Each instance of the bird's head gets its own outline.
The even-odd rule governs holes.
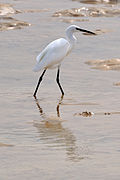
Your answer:
[[[84,29],[81,29],[79,26],[75,25],[70,25],[66,30],[66,34],[70,34],[69,33],[73,34],[75,32],[81,31],[82,32],[93,35],[97,35],[95,33]]]

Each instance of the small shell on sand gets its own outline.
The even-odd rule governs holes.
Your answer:
[[[90,117],[94,115],[108,115],[106,116],[113,115],[120,115],[120,112],[119,111],[113,112],[95,112],[97,113],[90,112],[84,111],[86,112],[76,113],[75,112],[74,116],[81,116],[86,117]]]
[[[89,112],[85,111],[85,112],[80,113],[76,113],[73,115],[77,115],[85,117],[90,117],[95,114],[93,112]]]

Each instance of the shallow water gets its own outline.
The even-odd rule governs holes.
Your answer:
[[[0,15],[1,21],[0,27],[3,27],[3,23],[13,23],[13,21],[26,22],[28,26],[9,25],[5,27],[12,27],[2,29],[0,33],[1,44],[0,79],[1,86],[0,91],[0,156],[1,163],[0,170],[0,179],[4,180],[35,179],[72,179],[79,180],[80,178],[85,180],[102,179],[118,180],[120,176],[120,147],[119,145],[120,133],[119,129],[120,125],[120,103],[119,99],[120,95],[120,81],[119,77],[120,71],[115,69],[105,71],[101,68],[91,68],[86,62],[90,62],[93,66],[96,61],[98,66],[102,60],[103,65],[114,66],[119,70],[119,64],[115,61],[110,64],[110,59],[114,60],[119,59],[119,47],[120,21],[119,13],[113,16],[99,17],[86,16],[78,17],[72,16],[68,17],[64,16],[54,17],[53,15],[58,11],[75,8],[108,8],[109,10],[120,9],[120,5],[115,3],[85,3],[78,1],[65,0],[59,1],[51,1],[29,0],[29,2],[21,0],[2,0],[1,4],[9,3],[14,10],[14,13]],[[49,42],[57,38],[65,35],[65,29],[70,23],[79,25],[80,27],[97,32],[97,36],[86,36],[83,34],[75,34],[78,40],[75,49],[64,61],[61,68],[61,83],[65,92],[65,96],[61,100],[61,95],[59,90],[55,81],[56,75],[56,70],[52,71],[47,71],[38,93],[37,100],[32,97],[40,73],[33,73],[32,69],[35,64],[35,57]]]

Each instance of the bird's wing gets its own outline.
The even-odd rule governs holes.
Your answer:
[[[45,48],[36,58],[37,63],[39,63],[44,57],[47,52],[47,48]]]
[[[59,38],[61,39],[58,39],[52,42],[38,55],[36,59],[37,61],[37,63],[34,69],[34,71],[38,71],[45,68],[48,68],[60,63],[63,58],[68,54],[70,47],[70,45],[68,41],[63,38]]]

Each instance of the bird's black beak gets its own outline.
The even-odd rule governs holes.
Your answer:
[[[89,31],[84,29],[76,28],[76,30],[80,30],[79,31],[87,33],[92,35],[96,35],[96,33]]]

